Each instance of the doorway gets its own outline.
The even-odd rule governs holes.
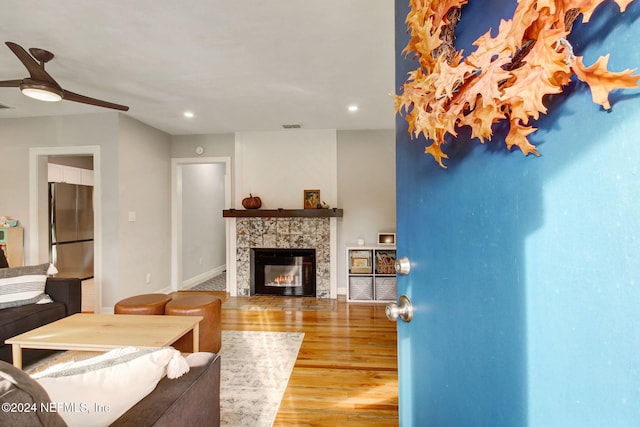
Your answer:
[[[222,273],[226,268],[226,244],[228,232],[222,221],[222,210],[230,208],[231,202],[230,164],[232,160],[228,157],[214,157],[172,159],[172,270],[171,286],[172,290],[186,289],[217,274]],[[210,245],[222,246],[223,261],[212,259]],[[222,227],[211,224],[211,217],[215,218]],[[204,232],[196,224],[203,224]]]
[[[29,200],[30,204],[29,223],[31,224],[28,241],[27,262],[32,264],[49,260],[49,232],[48,199],[49,195],[48,178],[49,158],[55,156],[77,156],[90,158],[93,165],[93,201],[93,227],[94,231],[93,248],[94,260],[92,292],[87,292],[87,301],[83,296],[83,311],[101,312],[101,280],[102,276],[101,241],[101,189],[100,146],[69,146],[67,147],[37,147],[29,149]],[[83,285],[83,294],[85,290]]]
[[[93,312],[95,298],[93,236],[93,156],[80,155],[66,156],[48,156],[49,211],[48,222],[49,261],[59,270],[55,277],[64,278],[80,278],[82,282],[82,291],[81,308],[82,312]]]

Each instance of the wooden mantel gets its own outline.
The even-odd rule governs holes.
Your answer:
[[[343,217],[343,209],[330,208],[328,209],[250,209],[235,209],[223,210],[223,217],[302,217],[310,218],[331,217]]]

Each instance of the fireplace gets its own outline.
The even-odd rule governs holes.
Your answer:
[[[227,260],[229,291],[231,296],[250,296],[256,291],[251,264],[252,250],[272,248],[283,249],[315,249],[315,298],[337,298],[337,250],[337,219],[342,216],[342,209],[279,209],[275,210],[263,209],[255,210],[224,210],[223,215],[227,220],[228,235]]]
[[[316,296],[316,258],[315,249],[290,249],[268,248],[252,248],[251,253],[251,272],[250,289],[251,295]]]

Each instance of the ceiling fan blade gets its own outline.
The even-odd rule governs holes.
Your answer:
[[[128,111],[129,107],[89,97],[75,93],[63,89],[64,94],[63,99],[92,105],[124,111]]]
[[[89,97],[72,92],[64,90],[59,85],[44,69],[44,64],[55,56],[46,50],[40,49],[30,49],[31,54],[19,45],[12,42],[4,42],[24,65],[30,74],[31,79],[0,81],[0,87],[20,87],[28,82],[44,86],[50,88],[45,90],[62,93],[62,98],[71,101],[124,111],[128,111],[130,107]]]
[[[22,82],[22,80],[9,80],[5,81],[0,81],[0,87],[19,87]]]
[[[26,50],[16,43],[10,42],[5,42],[5,43],[19,59],[27,69],[32,79],[47,82],[59,86],[55,80],[44,70],[44,66],[34,59]]]

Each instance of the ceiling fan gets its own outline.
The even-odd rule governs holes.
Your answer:
[[[63,99],[117,110],[128,111],[129,107],[81,95],[64,89],[45,71],[44,66],[47,62],[54,58],[54,54],[43,49],[33,48],[29,49],[30,54],[18,44],[11,42],[6,42],[6,44],[24,65],[31,76],[20,80],[12,80],[0,81],[0,87],[19,87],[24,95],[43,101],[59,101]]]

